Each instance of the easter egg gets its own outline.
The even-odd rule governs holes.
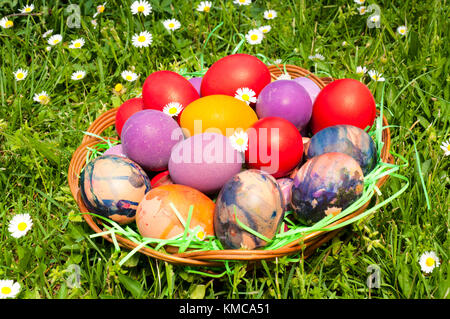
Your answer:
[[[291,194],[291,189],[293,185],[293,179],[288,177],[284,178],[277,179],[277,182],[282,194],[284,201],[284,205],[287,210],[287,206],[290,204]]]
[[[297,219],[304,224],[310,226],[322,219],[326,216],[332,214],[333,216],[339,213],[359,198],[362,194],[364,186],[364,178],[363,173],[358,163],[348,154],[336,153],[326,153],[309,159],[298,171],[294,178],[294,184],[291,191],[291,206]]]
[[[217,198],[214,216],[214,229],[217,237],[224,247],[234,249],[244,248],[247,249],[253,249],[265,246],[268,242],[252,234],[240,226],[237,219],[243,224],[269,239],[273,238],[278,230],[284,216],[283,209],[283,198],[279,187],[275,179],[271,176],[261,171],[250,169],[241,172],[231,178],[222,188]]]
[[[214,133],[201,133],[188,138],[173,147],[168,166],[171,178],[174,183],[190,186],[204,193],[209,194],[218,192],[221,188],[231,177],[240,172],[244,160],[241,153],[234,149],[229,139],[222,134]]]
[[[123,149],[122,144],[116,144],[108,149],[102,154],[105,155],[115,155],[125,157],[127,157],[124,152]]]
[[[135,220],[135,214],[139,203],[142,199],[147,191],[151,189],[150,181],[147,175],[138,164],[124,157],[113,155],[102,155],[89,162],[84,168],[80,175],[80,192],[81,198],[86,207],[89,211],[111,219],[121,224],[128,224]]]
[[[185,107],[190,103],[200,97],[197,91],[191,83],[185,78],[179,74],[171,71],[163,70],[154,72],[147,77],[142,88],[142,94],[144,109],[153,109],[163,111],[165,106],[172,102],[179,103],[183,109]]]
[[[144,237],[150,238],[169,239],[174,237],[183,233],[185,229],[177,214],[181,216],[183,223],[187,221],[190,207],[193,204],[193,211],[189,226],[191,230],[197,229],[197,237],[214,236],[213,219],[215,204],[211,199],[199,191],[188,186],[173,184],[168,185],[162,185],[149,191],[140,202],[136,212],[136,223],[139,233]]]
[[[260,169],[278,178],[285,176],[299,164],[303,156],[303,144],[302,137],[297,128],[289,121],[283,118],[277,117],[267,117],[257,121],[247,130],[248,138],[248,147],[245,153],[245,158],[246,162],[250,168]]]
[[[324,128],[313,136],[310,141],[307,154],[307,158],[311,158],[329,152],[340,152],[351,156],[358,162],[364,174],[365,175],[374,169],[377,163],[377,150],[374,142],[370,135],[363,130],[355,126],[349,125],[337,125]]]
[[[362,129],[373,126],[376,115],[376,104],[373,95],[366,85],[355,79],[340,79],[332,82],[322,89],[317,96],[313,106],[313,110],[311,118],[311,125],[312,133],[315,134],[322,129],[330,126],[342,124],[354,125]]]
[[[201,77],[193,77],[188,80],[194,87],[197,91],[199,95],[200,97],[201,95],[200,89],[201,87],[201,83],[203,78]]]
[[[171,178],[168,170],[156,174],[152,179],[151,177],[151,184],[152,188],[158,187],[158,186],[170,184],[174,184]]]
[[[201,96],[215,95],[220,94],[228,95],[234,97],[239,88],[249,88],[255,92],[255,97],[257,97],[262,89],[271,82],[271,76],[268,67],[260,60],[256,57],[251,55],[238,53],[226,56],[213,63],[203,77],[201,85]]]
[[[191,136],[199,133],[210,132],[220,133],[227,136],[232,136],[237,129],[245,130],[258,120],[256,113],[251,107],[244,102],[233,97],[225,95],[210,95],[197,99],[186,107],[180,117],[180,126],[188,131]]]
[[[149,110],[143,110],[134,114],[128,119],[123,128],[121,138],[123,150],[128,157],[139,164],[144,170],[153,171],[161,171],[167,169],[172,147],[178,142],[184,138],[182,131],[174,119],[160,111],[147,109]]]
[[[311,99],[307,91],[298,83],[292,80],[277,80],[264,87],[260,93],[256,103],[256,112],[259,118],[275,116],[283,118],[294,124],[296,128],[301,129],[307,125],[311,117],[312,111],[312,104]]]
[[[116,131],[119,137],[121,136],[121,132],[123,128],[123,126],[130,116],[139,111],[143,110],[143,99],[141,98],[132,98],[128,100],[127,100],[118,107],[115,118],[115,125]]]
[[[321,89],[320,88],[314,81],[306,77],[297,77],[299,78],[294,78],[293,81],[294,81],[302,86],[307,92],[313,104],[315,100]]]

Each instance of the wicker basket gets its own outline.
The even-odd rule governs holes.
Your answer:
[[[234,249],[226,250],[190,251],[179,253],[174,249],[166,249],[166,253],[145,247],[141,248],[139,252],[148,256],[175,264],[195,266],[221,266],[227,260],[239,260],[252,261],[267,260],[289,255],[302,251],[305,258],[311,255],[314,250],[335,236],[343,228],[339,228],[332,231],[317,231],[306,235],[302,238],[294,241],[278,249],[272,250],[257,249],[253,250]],[[92,230],[98,233],[105,231],[102,227],[102,222],[90,214],[81,199],[79,188],[79,175],[86,163],[88,148],[92,148],[102,141],[97,138],[85,135],[80,146],[75,150],[70,163],[68,173],[68,180],[71,191],[85,220]],[[312,73],[302,68],[291,65],[271,65],[269,69],[274,80],[286,70],[293,78],[305,76],[310,78],[322,88],[334,79],[327,78],[323,81]],[[104,113],[91,124],[87,131],[99,136],[108,128],[114,126],[117,107]],[[393,159],[389,152],[390,146],[390,132],[386,118],[383,115],[383,127],[382,138],[384,145],[381,154],[381,161],[388,163],[393,163]],[[370,199],[358,210],[342,218],[329,226],[334,226],[350,219],[364,212],[370,203]],[[137,244],[127,239],[115,234],[116,240],[119,246],[132,250],[137,247]],[[380,189],[390,175],[386,175],[375,184]],[[109,234],[101,236],[112,243],[113,239]],[[117,138],[103,137],[106,139],[117,140]]]

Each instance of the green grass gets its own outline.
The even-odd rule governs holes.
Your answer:
[[[445,157],[439,145],[450,138],[449,121],[449,6],[447,1],[380,1],[381,28],[368,28],[365,21],[371,13],[360,16],[353,1],[254,1],[250,6],[239,8],[230,1],[213,1],[213,8],[207,16],[194,11],[198,1],[151,1],[154,12],[145,18],[132,15],[127,1],[109,0],[95,30],[90,23],[98,2],[80,0],[81,28],[69,28],[66,23],[71,13],[66,11],[69,1],[35,1],[35,15],[11,17],[15,27],[0,30],[0,219],[0,279],[13,279],[21,284],[20,298],[450,298],[449,251],[449,157]],[[298,65],[324,76],[358,78],[355,71],[359,65],[382,72],[385,79],[385,115],[391,125],[392,150],[406,159],[410,164],[399,172],[408,178],[410,186],[404,194],[365,219],[348,227],[330,242],[319,248],[314,255],[304,260],[299,255],[253,265],[238,263],[232,265],[230,274],[215,278],[192,272],[192,268],[178,267],[137,253],[121,267],[118,263],[128,252],[115,252],[113,245],[99,238],[88,238],[93,232],[81,219],[67,184],[67,172],[71,155],[80,143],[89,124],[103,112],[138,94],[146,76],[155,70],[166,69],[179,72],[197,72],[234,50],[241,39],[238,33],[269,23],[273,27],[260,45],[242,44],[240,52],[263,55],[270,59]],[[17,213],[29,213],[35,222],[30,232],[17,240],[8,233],[9,220]],[[420,254],[434,250],[442,263],[430,274],[423,273],[418,262]],[[150,48],[137,49],[131,45],[131,35],[145,29],[153,34],[153,43]],[[62,34],[64,41],[46,52],[47,44],[41,34],[50,29]],[[365,282],[371,273],[369,265],[380,267],[381,288],[370,290]],[[381,201],[401,189],[405,181],[392,178],[382,189]],[[3,1],[0,5],[0,18],[17,12],[26,2]],[[171,36],[163,27],[161,20],[176,17],[183,26]],[[367,75],[363,79],[380,103],[382,83],[372,81]],[[135,82],[126,84],[119,75],[129,68],[142,76]],[[49,93],[51,100],[47,106],[33,102],[33,95],[44,90]],[[68,42],[83,36],[87,44],[80,50],[68,50]],[[28,68],[28,77],[23,81],[15,81],[13,73],[19,68]],[[81,287],[72,287],[74,264],[80,268]],[[265,9],[276,9],[278,18],[266,22],[262,17]],[[88,73],[82,81],[72,81],[69,76],[80,68]],[[127,91],[119,96],[111,92],[117,83],[122,83]],[[408,27],[407,35],[402,37],[395,31],[400,24]],[[307,58],[316,52],[326,58],[316,63]],[[212,35],[204,49],[203,44],[212,29],[223,23]],[[431,203],[427,209],[426,193]]]

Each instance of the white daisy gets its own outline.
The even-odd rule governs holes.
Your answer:
[[[382,82],[386,80],[384,79],[386,78],[382,77],[382,73],[380,73],[374,70],[370,70],[369,72],[368,70],[368,73],[372,80],[379,82]]]
[[[347,41],[344,41],[340,44],[344,47],[346,47],[348,45]]]
[[[265,26],[261,26],[259,29],[263,34],[267,33],[271,31],[271,26],[269,25],[263,25]]]
[[[96,12],[93,16],[93,18],[94,18],[101,13],[103,13],[105,9],[105,7],[107,3],[108,2],[104,2],[102,5],[98,5],[96,8]]]
[[[449,156],[450,154],[450,138],[449,140],[442,142],[441,146],[440,146],[443,151],[445,156]]]
[[[379,15],[375,15],[371,17],[370,18],[371,22],[376,23],[378,23],[380,21],[380,17]]]
[[[212,6],[212,3],[209,1],[203,1],[197,6],[196,10],[202,12],[209,12]]]
[[[138,77],[139,76],[135,73],[131,71],[126,70],[121,73],[122,78],[127,81],[131,82],[135,81]]]
[[[0,299],[13,298],[15,298],[20,291],[20,284],[11,280],[0,280]]]
[[[146,16],[152,12],[152,7],[149,2],[148,2],[144,0],[139,0],[141,1],[134,1],[131,6],[131,13],[135,15],[141,13],[145,16]]]
[[[82,38],[78,38],[80,39],[73,40],[69,46],[70,49],[79,49],[84,46],[85,42],[86,41]]]
[[[280,59],[275,59],[272,64],[275,65],[281,64],[282,62],[282,60]]]
[[[248,43],[252,45],[259,44],[262,42],[263,38],[264,37],[263,32],[258,29],[251,29],[245,36],[245,37]]]
[[[31,228],[33,224],[32,220],[29,214],[25,213],[26,214],[18,214],[13,217],[9,224],[8,229],[12,236],[16,238],[19,238],[25,235]]]
[[[92,24],[94,29],[96,29],[97,25],[97,20],[96,19],[92,19],[91,21],[91,25]]]
[[[19,81],[23,80],[27,77],[28,73],[28,71],[24,69],[20,68],[18,70],[13,73],[17,81]]]
[[[71,79],[76,81],[79,80],[83,79],[85,77],[86,73],[86,72],[81,70],[79,71],[73,72],[71,76]]]
[[[365,67],[359,66],[357,66],[356,70],[356,74],[360,76],[362,76],[367,72],[367,68],[364,66]]]
[[[23,7],[20,11],[20,13],[24,14],[31,13],[34,9],[35,8],[33,4],[29,5],[27,5]]]
[[[357,9],[360,15],[364,15],[366,12],[366,7],[364,6],[360,6],[362,7],[358,7]]]
[[[49,103],[50,99],[46,91],[42,91],[41,93],[36,93],[33,98],[33,100],[41,104],[45,105]]]
[[[1,19],[0,20],[0,26],[3,28],[9,28],[13,27],[14,23],[6,17],[5,17]]]
[[[407,32],[407,27],[405,26],[400,26],[397,28],[397,32],[402,36],[405,36]]]
[[[266,20],[270,20],[273,19],[277,17],[277,12],[274,10],[266,10],[263,15]]]
[[[325,59],[325,57],[319,53],[314,54],[316,55],[311,55],[310,54],[309,59],[314,61],[323,60]]]
[[[202,228],[204,227],[199,226],[194,230],[195,232],[195,238],[198,240],[203,241],[206,237],[206,233],[204,229]]]
[[[165,20],[162,22],[165,28],[169,31],[173,31],[179,29],[181,27],[181,23],[178,20],[174,19],[167,19],[169,20]]]
[[[48,37],[49,35],[53,33],[53,29],[51,29],[47,31],[41,36],[44,38]]]
[[[238,99],[247,103],[248,104],[252,103],[256,103],[257,100],[256,95],[256,94],[252,89],[245,87],[241,88],[238,88],[234,97]]]
[[[234,4],[238,4],[240,6],[245,5],[249,5],[253,2],[250,0],[234,0],[233,2]]]
[[[354,0],[355,3],[360,4],[361,4],[361,5],[365,3],[365,0]]]
[[[434,270],[433,269],[440,266],[440,262],[435,252],[431,251],[422,254],[419,260],[419,263],[421,267],[421,270],[426,273],[430,273]]]
[[[281,75],[277,77],[277,80],[290,80],[293,78],[287,73],[282,73]]]
[[[163,109],[163,113],[164,113],[170,116],[175,117],[173,116],[178,116],[183,109],[182,105],[180,103],[176,102],[169,102]]]
[[[48,44],[52,46],[56,45],[62,41],[62,36],[59,34],[54,34],[56,35],[52,35],[48,40]]]
[[[49,47],[48,45],[45,49],[47,50],[45,51],[50,51],[51,49],[50,45]]]
[[[234,134],[229,137],[231,143],[233,147],[234,148],[240,152],[244,152],[247,150],[248,146],[248,135],[246,132],[242,131],[236,131]]]
[[[133,46],[140,48],[141,47],[148,47],[152,42],[152,36],[148,31],[144,31],[137,34],[135,34],[132,38],[132,42]]]

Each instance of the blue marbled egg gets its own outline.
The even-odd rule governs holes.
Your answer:
[[[241,227],[236,220],[235,213],[238,220],[252,229],[270,239],[274,237],[280,226],[284,215],[283,198],[279,187],[275,179],[270,175],[259,170],[251,169],[240,172],[232,177],[222,188],[217,198],[214,216],[214,225],[215,233],[219,240],[225,248],[237,249],[241,248],[252,249],[265,246],[267,242],[250,233]]]
[[[339,213],[350,205],[362,195],[364,187],[364,177],[358,162],[348,155],[343,153],[325,153],[308,160],[299,170],[294,177],[294,184],[291,190],[291,207],[295,216],[299,221],[308,226],[312,225],[328,215],[335,215]]]
[[[134,221],[137,207],[147,191],[151,189],[150,179],[138,164],[127,158],[116,155],[102,155],[89,162],[80,174],[80,194],[83,202],[89,211],[111,219],[121,224],[127,224]]]
[[[309,159],[322,154],[332,152],[337,152],[344,153],[354,158],[359,164],[362,170],[365,175],[374,169],[377,163],[377,152],[375,144],[373,140],[368,133],[358,127],[350,125],[335,125],[323,129],[312,136],[307,151],[307,158]]]

